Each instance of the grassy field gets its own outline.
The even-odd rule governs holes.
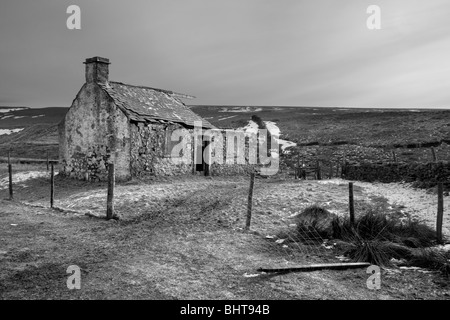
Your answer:
[[[105,217],[106,187],[105,183],[94,183],[56,178],[55,209],[49,209],[49,182],[48,173],[43,165],[15,165],[14,201],[3,200],[8,197],[5,168],[0,169],[0,244],[0,299],[298,299],[450,299],[450,288],[448,281],[437,272],[423,272],[412,269],[383,269],[381,290],[369,290],[366,285],[368,275],[365,269],[272,275],[255,272],[259,267],[286,267],[309,263],[340,262],[337,258],[340,252],[325,247],[320,243],[305,246],[285,243],[274,236],[295,227],[293,216],[311,204],[319,204],[337,214],[345,214],[347,210],[348,188],[346,182],[328,183],[310,180],[257,179],[255,183],[253,216],[250,233],[244,230],[247,199],[248,181],[245,177],[215,177],[211,179],[199,176],[193,176],[121,183],[116,186],[115,210],[122,219],[107,221],[101,218]],[[356,210],[369,201],[398,207],[366,189],[363,184],[355,187]],[[81,290],[68,290],[66,268],[74,264],[81,268]]]

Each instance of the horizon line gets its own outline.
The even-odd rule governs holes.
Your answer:
[[[262,108],[321,108],[326,109],[324,108],[332,109],[330,108],[343,109],[376,109],[399,110],[450,110],[450,106],[448,107],[384,107],[371,107],[349,106],[317,106],[295,105],[253,105],[243,104],[241,105],[237,104],[233,105],[221,104],[185,104],[186,106],[191,107],[239,107]],[[54,106],[38,107],[19,105],[21,106],[7,105],[0,105],[0,108],[25,108],[34,109],[57,108],[70,108],[70,106]]]

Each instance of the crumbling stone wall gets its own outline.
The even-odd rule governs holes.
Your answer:
[[[211,158],[212,160],[210,170],[211,175],[216,175],[220,176],[227,175],[231,175],[246,174],[252,172],[257,165],[253,163],[256,161],[250,161],[250,158],[256,159],[257,150],[254,146],[256,142],[256,136],[252,141],[250,137],[239,136],[238,131],[230,130],[211,130],[212,136],[212,141],[215,145],[211,149]],[[227,135],[235,140],[233,144],[227,140]],[[243,153],[238,149],[239,144],[243,145]]]
[[[130,124],[131,142],[130,161],[131,176],[143,178],[147,176],[176,175],[192,173],[192,144],[193,130],[184,129],[181,125],[176,125],[153,123],[133,123]],[[168,140],[171,136],[172,132],[177,129],[182,129],[184,133],[182,137],[185,146],[181,157],[173,158],[169,152],[173,149],[167,146]],[[169,146],[173,146],[179,142],[171,142]]]
[[[434,163],[404,163],[368,164],[357,164],[347,165],[344,170],[346,179],[372,182],[376,181],[389,183],[390,182],[398,182],[402,181],[411,182],[415,182],[419,185],[430,186],[434,185],[438,182],[443,182],[450,187],[450,162],[441,161]]]
[[[84,179],[92,181],[99,181],[107,179],[108,162],[111,156],[112,146],[116,149],[113,154],[115,158],[116,179],[125,180],[130,178],[130,129],[128,120],[124,113],[118,109],[106,93],[96,83],[90,83],[84,85],[73,102],[64,119],[59,126],[61,175],[79,179]],[[114,128],[114,145],[111,144],[111,128]]]

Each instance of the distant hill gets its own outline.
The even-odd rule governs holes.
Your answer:
[[[297,144],[300,148],[294,151],[302,154],[303,158],[308,159],[313,162],[317,159],[332,159],[340,162],[344,157],[350,161],[392,161],[394,151],[398,160],[407,162],[416,161],[423,162],[432,161],[430,147],[434,147],[439,160],[450,160],[450,110],[400,109],[313,107],[234,106],[190,105],[191,109],[214,125],[221,128],[241,128],[246,126],[253,115],[257,115],[264,121],[270,121],[280,129],[280,138]]]
[[[347,150],[363,147],[377,153],[382,152],[386,158],[391,157],[390,149],[398,149],[399,159],[403,156],[405,160],[428,159],[430,154],[429,147],[436,147],[440,158],[450,159],[450,110],[401,109],[313,107],[249,106],[189,105],[192,110],[219,128],[242,128],[248,125],[253,115],[257,115],[264,121],[273,123],[280,129],[281,139],[292,141],[301,147],[310,146],[320,147],[339,146]],[[0,157],[4,155],[9,147],[13,148],[13,156],[45,158],[48,150],[53,158],[58,158],[58,138],[57,125],[64,117],[69,108],[35,108],[2,106],[0,110]]]
[[[236,128],[245,126],[253,115],[258,115],[262,120],[275,122],[280,129],[284,139],[293,141],[301,145],[310,144],[328,145],[333,144],[357,144],[374,147],[398,147],[403,146],[436,143],[442,140],[450,142],[450,110],[400,109],[385,109],[314,107],[283,107],[245,106],[217,106],[191,105],[191,109],[217,127],[228,128]]]
[[[13,107],[0,107],[0,128],[2,129],[24,127],[29,126],[35,124],[56,124],[60,122],[63,118],[67,112],[68,108],[53,107],[45,108],[26,108],[28,107],[18,108],[14,109]]]
[[[7,155],[7,150],[11,148],[13,157],[36,158],[45,158],[48,150],[51,158],[58,158],[58,134],[57,125],[64,117],[68,108],[51,107],[47,108],[12,107],[0,106],[0,156]]]

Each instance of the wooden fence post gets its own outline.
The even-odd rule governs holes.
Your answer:
[[[108,181],[107,202],[107,220],[112,219],[114,215],[114,193],[115,179],[115,175],[114,162],[113,164],[112,162],[108,164]]]
[[[329,175],[329,179],[332,179],[333,173],[333,165],[331,161],[330,162]]]
[[[9,199],[12,200],[13,200],[13,189],[12,172],[12,168],[10,156],[10,149],[8,152],[8,165],[9,183]]]
[[[316,162],[316,176],[317,180],[321,180],[321,174],[320,163],[318,159]]]
[[[346,152],[344,151],[341,167],[341,178],[344,178],[345,176],[346,160],[347,162],[346,157]]]
[[[394,162],[397,163],[398,162],[397,159],[396,154],[394,150],[392,150],[392,154]]]
[[[50,183],[51,184],[50,191],[50,207],[53,208],[54,202],[54,166],[52,162],[51,166],[51,170]]]
[[[438,196],[437,217],[437,222],[436,226],[437,238],[438,243],[442,244],[443,243],[442,234],[443,214],[443,183],[438,183],[437,188],[438,192]]]
[[[437,158],[435,150],[432,146],[431,149],[431,150],[433,162],[437,162]]]
[[[303,180],[307,180],[306,169],[304,159],[302,156],[301,173],[301,175]]]
[[[250,229],[251,220],[252,208],[253,191],[254,185],[255,174],[253,171],[250,175],[250,185],[248,198],[247,215],[246,220],[246,224],[245,229],[248,230]]]
[[[353,187],[353,182],[349,182],[349,204],[350,222],[351,226],[354,226],[354,219],[355,221],[354,212],[354,204]]]
[[[299,179],[300,177],[299,178],[300,174],[300,152],[297,157],[297,165],[293,167],[295,167],[295,179]]]

